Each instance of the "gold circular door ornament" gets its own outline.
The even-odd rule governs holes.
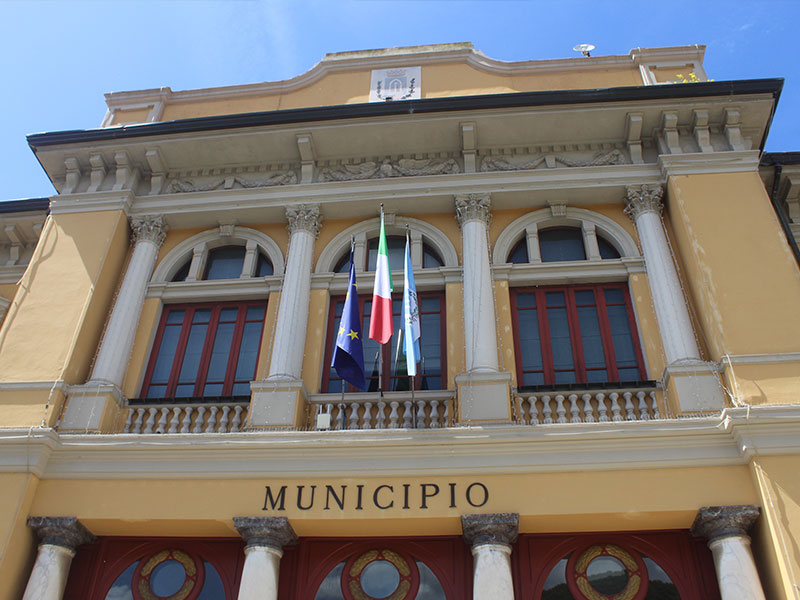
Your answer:
[[[173,549],[158,552],[141,561],[134,574],[132,587],[135,600],[192,600],[196,598],[202,589],[204,581],[204,569],[202,561],[196,559],[184,551]]]
[[[419,585],[419,573],[413,560],[409,560],[391,549],[369,550],[347,562],[342,574],[342,589],[347,600],[412,600],[416,595]]]
[[[649,584],[649,578],[646,567],[641,557],[613,544],[596,544],[579,551],[573,552],[567,563],[567,581],[570,591],[577,600],[644,600]]]

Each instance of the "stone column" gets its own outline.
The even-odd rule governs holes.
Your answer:
[[[712,552],[722,600],[766,600],[751,550],[748,533],[760,514],[760,507],[752,505],[737,505],[733,506],[700,507],[691,530],[695,536],[707,538],[709,547]]]
[[[627,202],[625,211],[634,222],[638,231],[646,268],[650,290],[664,350],[667,366],[664,377],[670,411],[675,413],[720,410],[726,406],[725,398],[715,367],[701,359],[688,310],[661,218],[663,187],[658,184],[627,187]]]
[[[627,188],[627,203],[625,211],[634,222],[638,231],[646,266],[651,293],[668,365],[682,360],[699,361],[700,357],[684,296],[672,258],[665,232],[661,220],[663,187],[659,185],[647,186],[639,187],[631,186]]]
[[[511,545],[517,540],[519,515],[515,513],[502,513],[500,514],[479,514],[462,516],[462,530],[465,541],[471,545],[471,551],[474,558],[473,589],[473,600],[514,600],[514,590],[510,563]]]
[[[95,538],[75,517],[29,517],[28,524],[36,533],[39,540],[37,556],[23,596],[23,600],[60,600],[63,595],[75,549],[80,545],[93,542]]]
[[[284,546],[296,543],[297,537],[287,518],[283,517],[235,517],[234,522],[235,527],[247,544],[245,548],[245,561],[237,600],[277,600],[278,594],[279,568]]]
[[[161,216],[147,216],[130,219],[134,249],[102,339],[89,383],[107,383],[120,387],[125,373],[132,348],[145,296],[147,286],[153,271],[159,249],[165,237],[167,228]]]
[[[308,317],[314,243],[320,229],[321,219],[318,206],[308,206],[300,205],[295,207],[287,207],[286,212],[290,234],[289,248],[276,325],[272,345],[272,351],[268,380],[300,380]]]
[[[273,339],[268,379],[251,383],[252,401],[248,418],[250,427],[288,427],[299,426],[304,418],[304,406],[306,394],[301,377],[308,319],[314,243],[319,231],[322,218],[317,205],[300,205],[286,208],[290,237],[287,261]]]
[[[463,422],[484,423],[511,423],[510,394],[511,373],[499,371],[494,290],[489,258],[488,235],[491,202],[488,194],[466,194],[455,196],[455,206],[462,235],[463,292],[465,356],[466,373],[457,375],[455,379],[459,401],[459,420]]]
[[[490,210],[491,202],[488,194],[468,194],[456,196],[455,201],[457,217],[462,232],[463,294],[464,312],[466,372],[498,372],[497,339],[492,275],[489,262],[488,229],[491,217]]]
[[[113,425],[116,410],[123,404],[121,386],[132,350],[148,283],[152,274],[159,249],[166,235],[167,227],[160,215],[131,218],[133,251],[108,321],[89,380],[85,385],[72,387],[69,391],[69,400],[60,425],[61,430],[106,430]]]

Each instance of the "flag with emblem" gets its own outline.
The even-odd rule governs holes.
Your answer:
[[[420,317],[417,297],[410,254],[409,233],[407,230],[406,239],[404,273],[404,285],[403,306],[404,342],[403,350],[406,357],[408,375],[414,377],[417,373],[417,365],[420,355],[419,343],[420,333]]]
[[[349,279],[347,293],[338,331],[331,365],[340,377],[362,391],[366,389],[361,331],[361,323],[353,258],[353,247],[351,243]]]
[[[375,280],[370,318],[369,337],[381,344],[386,344],[391,337],[393,331],[392,318],[392,304],[391,293],[393,289],[385,231],[383,211],[381,207],[381,223],[376,268]]]

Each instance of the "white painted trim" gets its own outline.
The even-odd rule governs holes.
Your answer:
[[[256,230],[239,226],[233,228],[233,235],[225,237],[221,236],[218,228],[208,230],[195,235],[183,241],[162,258],[154,271],[151,282],[165,283],[169,281],[177,270],[187,261],[191,259],[194,247],[205,243],[205,253],[217,246],[234,245],[238,241],[243,247],[249,241],[254,241],[272,262],[274,275],[282,275],[285,267],[283,255],[278,245],[268,236]]]
[[[0,429],[0,472],[33,472],[44,479],[164,479],[183,478],[216,479],[290,477],[303,473],[304,477],[391,476],[426,476],[462,474],[518,474],[587,471],[606,471],[746,464],[756,452],[759,456],[800,454],[800,405],[725,409],[720,416],[669,420],[535,426],[500,425],[433,430],[301,431],[267,431],[221,434],[62,434],[39,428]]]
[[[109,192],[80,193],[50,197],[50,213],[54,215],[62,214],[103,211],[108,210],[121,210],[128,214],[134,199],[134,193],[130,191],[115,191]]]
[[[393,226],[387,224],[386,229],[387,235],[405,235],[405,224],[414,231],[421,233],[425,241],[438,251],[446,267],[458,267],[458,256],[455,248],[447,236],[435,227],[423,221],[397,215]],[[314,273],[321,273],[331,272],[340,258],[349,248],[351,236],[360,237],[367,237],[379,234],[380,222],[379,218],[373,218],[361,222],[349,227],[335,236],[325,247],[321,252]]]
[[[531,284],[531,282],[553,284],[622,282],[628,280],[629,275],[633,272],[644,272],[644,260],[640,257],[623,260],[617,259],[608,259],[601,261],[580,261],[526,264],[512,264],[506,263],[493,266],[492,270],[495,280],[507,280],[513,285]]]
[[[545,227],[558,226],[569,226],[583,229],[585,224],[594,225],[600,235],[615,246],[622,257],[640,257],[639,251],[636,243],[621,225],[609,218],[593,211],[571,207],[567,207],[565,217],[554,217],[550,208],[541,209],[522,216],[510,223],[499,235],[495,244],[493,254],[493,264],[498,265],[507,264],[506,259],[510,251],[526,232],[527,228],[535,226],[539,230]],[[605,261],[587,261],[580,262],[594,265]]]
[[[758,150],[749,150],[745,151],[732,151],[708,153],[688,153],[682,154],[660,155],[658,159],[661,172],[665,178],[670,176],[737,172],[758,171],[760,156]]]
[[[62,391],[66,391],[68,386],[64,380],[55,380],[51,381],[33,381],[11,382],[0,382],[0,391],[31,390],[47,390],[54,389]]]
[[[271,292],[281,291],[282,277],[278,275],[261,278],[248,278],[229,280],[222,280],[183,282],[154,282],[149,284],[146,298],[159,298],[166,304],[172,303],[212,301],[260,299],[266,298]]]
[[[720,366],[724,369],[727,363],[732,363],[733,365],[742,364],[760,364],[771,363],[794,362],[800,362],[800,352],[794,352],[792,353],[758,354],[726,355],[720,362]]]

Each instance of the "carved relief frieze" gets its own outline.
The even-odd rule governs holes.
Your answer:
[[[388,178],[392,177],[437,175],[446,174],[456,174],[462,172],[458,163],[454,158],[407,158],[393,159],[387,158],[380,161],[375,160],[356,163],[344,163],[323,167],[320,171],[319,180],[324,182]]]
[[[584,167],[631,164],[626,152],[618,148],[591,151],[580,150],[572,151],[568,149],[560,152],[548,151],[508,154],[493,154],[483,157],[480,168],[481,172],[531,170],[541,168],[576,167]]]
[[[166,193],[177,193],[198,192],[225,189],[246,189],[284,185],[297,183],[298,179],[296,171],[291,170],[264,173],[257,177],[230,174],[225,176],[182,176],[178,175],[171,178],[166,185]]]

